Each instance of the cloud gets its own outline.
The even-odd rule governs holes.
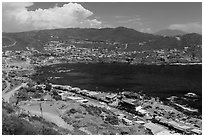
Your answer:
[[[119,23],[131,23],[135,24],[142,25],[142,23],[141,21],[140,23],[141,19],[140,17],[136,18],[122,20],[116,21]]]
[[[76,3],[71,3],[65,4],[61,7],[56,6],[52,8],[46,9],[37,9],[34,11],[28,11],[27,8],[28,7],[33,5],[33,3],[21,3],[23,2],[12,3],[8,2],[8,3],[4,2],[2,6],[3,8],[3,13],[2,11],[3,19],[3,30],[6,31],[6,30],[11,31],[19,31],[44,29],[66,28],[71,27],[87,27],[85,28],[93,27],[91,28],[97,27],[97,28],[101,26],[102,22],[96,19],[90,19],[90,18],[93,14],[94,13],[86,9],[81,5]]]
[[[113,16],[116,18],[120,18],[118,19],[125,18],[129,18],[129,16],[121,15],[119,16]]]
[[[150,28],[142,28],[141,30],[140,28],[140,32],[148,33],[152,33],[152,29]]]
[[[199,22],[190,22],[192,23],[180,24],[173,24],[168,27],[169,29],[176,30],[174,29],[182,30],[183,31],[192,33],[193,32],[198,33],[202,33],[202,24]]]
[[[116,17],[114,18],[121,19],[134,18],[139,18],[141,16],[137,15],[132,16],[126,15],[118,15],[120,16],[117,15],[113,17]]]
[[[141,17],[139,15],[136,15],[132,16],[113,16],[116,18],[116,22],[117,26],[124,26],[134,28],[138,26],[140,26],[140,27],[144,25],[144,24]]]

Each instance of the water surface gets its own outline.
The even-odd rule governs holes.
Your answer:
[[[41,68],[37,70],[37,76],[33,79],[43,82],[47,81],[52,83],[64,85],[69,85],[78,87],[82,89],[97,90],[109,92],[117,92],[127,90],[134,92],[138,92],[142,90],[148,95],[153,96],[157,96],[161,98],[165,98],[173,95],[178,96],[182,96],[189,92],[193,92],[202,97],[202,66],[200,65],[164,65],[159,66],[155,65],[140,65],[116,64],[85,64],[58,64]],[[197,106],[194,104],[196,108],[201,108],[202,102],[200,99],[199,102],[196,102]]]

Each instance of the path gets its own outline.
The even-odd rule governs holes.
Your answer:
[[[56,113],[57,110],[52,107],[50,107],[50,106],[43,103],[41,103],[42,105],[42,109],[43,115],[41,115],[40,107],[41,106],[37,104],[33,105],[27,105],[27,104],[22,106],[18,106],[31,114],[35,114],[36,115],[41,116],[47,121],[54,123],[58,126],[69,130],[71,131],[73,130],[73,126],[72,126],[68,124],[61,118],[59,113]]]

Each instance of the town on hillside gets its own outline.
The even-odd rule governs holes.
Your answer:
[[[202,130],[202,7],[202,2],[120,2],[116,1],[108,2],[71,2],[67,1],[61,2],[54,1],[46,2],[9,2],[2,0],[2,48],[2,135],[193,135],[202,136]]]
[[[182,64],[184,65],[189,64],[193,65],[202,62],[198,58],[187,55],[188,51],[187,47],[182,51],[176,49],[170,50],[138,51],[133,51],[129,52],[94,48],[78,48],[73,44],[78,43],[84,44],[84,41],[78,42],[75,41],[70,44],[62,43],[58,41],[51,41],[44,46],[46,53],[42,53],[34,49],[28,49],[25,51],[11,51],[7,50],[3,52],[3,65],[2,63],[3,81],[2,85],[3,89],[3,114],[14,114],[8,111],[9,107],[14,107],[16,117],[19,117],[32,125],[35,131],[36,122],[40,123],[40,127],[47,125],[41,121],[43,120],[55,124],[46,127],[50,130],[48,134],[128,134],[133,135],[131,134],[176,135],[190,135],[194,134],[198,135],[202,134],[202,121],[197,109],[189,108],[175,102],[173,97],[166,102],[161,101],[159,98],[149,97],[142,93],[133,93],[130,91],[122,91],[118,93],[109,93],[101,91],[92,91],[69,86],[57,85],[50,83],[38,83],[32,80],[30,76],[35,75],[35,68],[60,63],[114,63],[112,62],[124,63],[132,65],[145,64],[168,65]],[[189,96],[195,97],[190,92]]]

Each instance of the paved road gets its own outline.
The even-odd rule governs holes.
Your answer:
[[[32,69],[26,69],[28,68],[22,69],[18,69],[8,68],[4,69],[6,68],[3,69],[1,70],[7,72],[12,70],[17,71],[21,71],[30,70],[34,70]]]
[[[5,93],[3,93],[3,96],[2,94],[4,101],[9,103],[10,98],[15,94],[17,90],[18,90],[22,87],[24,87],[28,84],[26,83],[22,83],[22,84],[16,87],[10,91]]]
[[[3,48],[5,48],[15,46],[15,44],[18,42],[15,41],[14,43],[6,46],[3,46]]]
[[[6,83],[6,87],[2,92],[4,95],[10,88],[10,83],[6,80],[4,78],[4,80]]]

